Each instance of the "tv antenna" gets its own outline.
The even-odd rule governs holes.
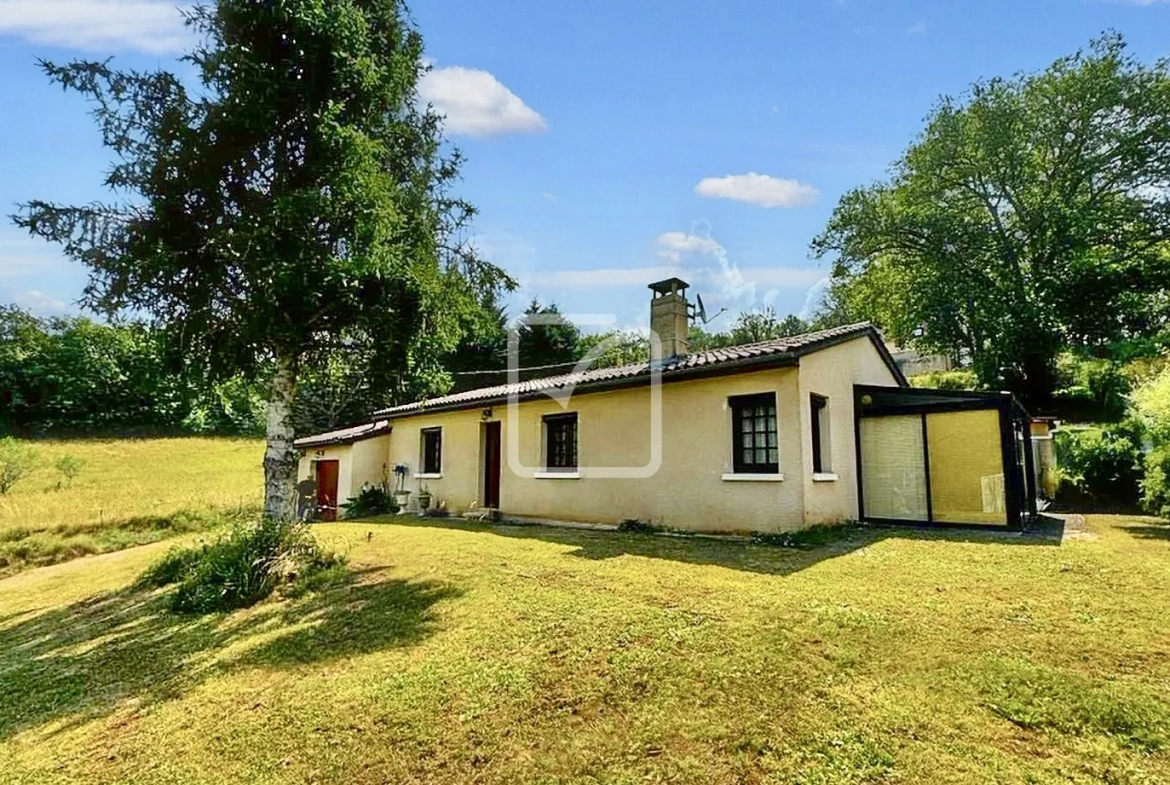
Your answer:
[[[722,307],[714,316],[708,317],[701,295],[696,294],[697,304],[694,308],[694,314],[701,322],[705,326],[728,310]]]

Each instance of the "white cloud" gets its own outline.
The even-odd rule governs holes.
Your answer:
[[[666,232],[658,236],[654,242],[662,248],[657,254],[662,257],[677,260],[685,253],[697,253],[713,255],[725,253],[725,249],[711,237],[687,232]]]
[[[419,95],[423,101],[432,104],[439,113],[445,116],[445,127],[448,133],[479,137],[499,134],[540,132],[547,129],[547,124],[541,116],[487,71],[456,66],[430,69],[419,83]]]
[[[808,205],[815,202],[821,193],[811,185],[792,179],[778,178],[751,172],[743,175],[730,175],[720,178],[706,178],[699,182],[694,189],[695,193],[703,197],[730,199],[769,208],[781,207],[788,208]]]
[[[737,266],[730,258],[725,248],[710,235],[709,226],[700,221],[690,232],[665,232],[655,239],[659,248],[657,255],[675,265],[683,265],[685,272],[693,277],[699,275],[718,290],[718,302],[734,305],[751,305],[755,300],[755,284],[747,280]],[[705,263],[694,264],[694,256],[712,258],[716,264],[715,268]]]
[[[58,316],[70,312],[70,307],[63,301],[49,296],[38,290],[32,290],[17,295],[14,299],[15,304],[22,309],[38,316]]]
[[[606,268],[587,270],[565,270],[536,272],[522,277],[522,285],[527,286],[572,289],[629,286],[646,286],[652,282],[675,276],[680,272],[678,268],[671,266],[656,266],[654,267],[622,268]]]
[[[541,195],[543,199],[550,201],[554,201],[558,199],[557,195],[548,191],[542,191]]]
[[[801,319],[807,320],[813,316],[823,302],[830,289],[831,277],[825,276],[816,281],[807,292],[804,304],[798,315]]]
[[[131,49],[156,54],[180,51],[189,40],[176,0],[0,0],[0,34],[17,35],[35,43],[81,49],[101,51]]]
[[[921,35],[928,33],[928,25],[924,22],[919,22],[909,27],[906,31],[908,34]]]
[[[779,267],[743,268],[742,273],[745,279],[759,286],[774,289],[782,289],[811,286],[824,278],[824,270],[813,267]]]

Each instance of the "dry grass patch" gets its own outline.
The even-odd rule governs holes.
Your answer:
[[[262,502],[262,441],[241,439],[175,438],[167,439],[34,441],[42,459],[40,468],[0,498],[0,575],[26,568],[147,543],[184,532],[199,531],[254,513]],[[65,487],[54,464],[63,455],[73,455],[84,460],[79,476]]]

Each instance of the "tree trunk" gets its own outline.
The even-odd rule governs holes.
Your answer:
[[[297,456],[294,444],[293,408],[297,374],[296,363],[294,359],[285,355],[277,355],[268,404],[266,435],[267,448],[264,461],[265,483],[264,513],[267,518],[279,521],[291,521],[296,518],[297,504],[296,484]]]

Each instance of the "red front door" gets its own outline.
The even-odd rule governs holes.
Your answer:
[[[483,480],[484,494],[483,506],[494,509],[499,509],[500,503],[501,445],[501,426],[499,422],[484,423],[484,476]]]
[[[316,461],[317,497],[317,516],[320,521],[336,521],[337,507],[339,462],[335,460]]]

